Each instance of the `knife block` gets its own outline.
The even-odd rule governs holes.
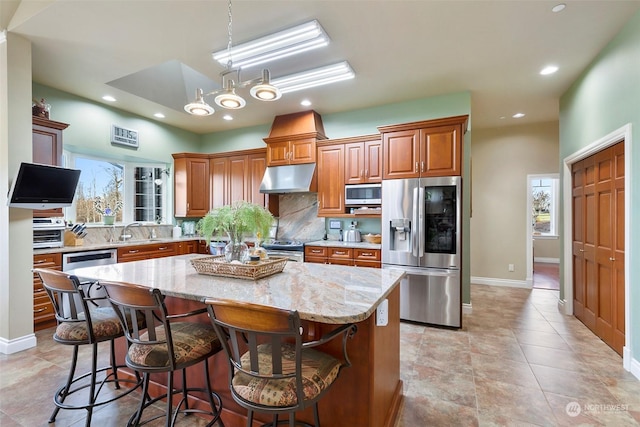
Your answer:
[[[64,235],[64,242],[65,246],[82,246],[83,244],[83,239],[78,237],[75,233],[72,232],[67,230]]]

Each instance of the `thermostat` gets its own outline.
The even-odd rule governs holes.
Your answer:
[[[341,221],[337,220],[331,220],[330,223],[330,229],[340,229],[342,228]]]

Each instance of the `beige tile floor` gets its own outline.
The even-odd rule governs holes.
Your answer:
[[[401,376],[404,382],[404,398],[397,427],[448,426],[538,426],[575,425],[640,426],[640,382],[622,368],[622,359],[575,318],[560,314],[557,309],[558,291],[539,289],[530,290],[472,285],[473,314],[464,317],[462,330],[441,329],[405,323],[401,324]],[[0,356],[0,427],[45,426],[53,406],[51,396],[64,379],[70,353],[50,339],[52,330],[38,332],[38,347],[17,354]],[[134,394],[95,411],[92,426],[123,426],[138,401]],[[85,415],[82,411],[60,411],[55,426],[83,426]],[[178,425],[199,426],[206,423],[191,416]],[[566,409],[573,401],[581,412],[568,414]],[[161,421],[149,425],[161,425]]]

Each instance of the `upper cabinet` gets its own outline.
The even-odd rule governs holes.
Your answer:
[[[210,194],[209,187],[210,179],[209,156],[205,154],[185,153],[177,153],[172,155],[174,159],[174,216],[179,217],[200,217],[205,215],[209,211],[210,201]]]
[[[468,115],[397,125],[386,126],[378,128],[382,134],[383,174],[383,179],[409,178],[442,176],[458,176],[462,174],[462,155],[463,135],[467,127]]]
[[[343,139],[345,150],[345,184],[357,184],[381,182],[382,178],[382,161],[381,142],[379,134],[360,137],[348,138]]]
[[[344,163],[345,149],[344,144],[336,144],[332,145],[322,146],[318,148],[318,162],[317,166],[318,174],[318,216],[332,216],[345,214],[344,169]]]
[[[322,122],[320,115],[312,110],[280,116],[275,117],[269,136],[263,139],[267,145],[267,166],[278,166],[294,164],[316,163],[316,141],[326,139]]]
[[[35,116],[32,116],[32,162],[36,163],[49,165],[62,166],[62,152],[63,146],[62,133],[69,125],[65,123],[58,122]],[[39,210],[33,210],[33,217],[44,217],[63,216],[62,207],[57,209]]]

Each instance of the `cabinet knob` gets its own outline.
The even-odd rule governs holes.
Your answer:
[[[169,248],[167,247],[160,247],[157,249],[163,251],[161,250],[166,250]]]
[[[365,173],[364,174],[367,179],[369,176],[369,174],[368,169],[365,169]]]
[[[364,177],[364,172],[362,169],[360,172],[360,177]]]
[[[421,164],[421,172],[425,172],[424,163],[424,161],[422,161]]]
[[[129,250],[128,253],[132,254],[137,253],[140,251],[138,250]]]
[[[34,314],[43,312],[47,310],[49,308],[45,307],[43,308],[41,308],[37,310],[33,310]]]

